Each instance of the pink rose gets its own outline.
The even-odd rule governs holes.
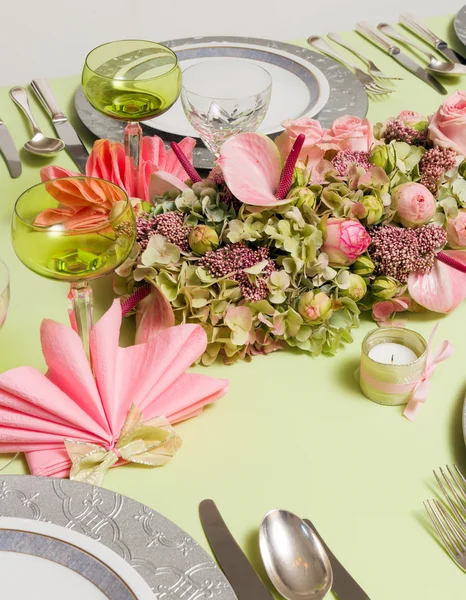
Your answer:
[[[397,119],[406,125],[411,127],[416,128],[416,126],[423,125],[423,126],[427,124],[427,118],[419,113],[414,111],[407,110],[403,110],[398,115]]]
[[[399,185],[392,191],[392,205],[396,208],[398,217],[403,226],[410,227],[422,225],[430,221],[436,210],[436,202],[431,192],[423,184],[412,182]]]
[[[327,254],[330,264],[336,266],[347,266],[353,263],[359,256],[365,252],[371,242],[371,238],[363,226],[358,220],[339,218],[328,218],[326,225],[326,235],[324,243],[321,250]]]
[[[448,220],[446,229],[448,245],[454,249],[461,249],[466,248],[466,209],[458,210],[458,215],[454,218]]]
[[[466,91],[457,91],[447,98],[437,112],[431,118],[428,126],[429,138],[436,146],[452,149],[459,154],[466,156]]]
[[[323,139],[328,133],[328,129],[323,129],[317,120],[305,118],[294,120],[287,120],[282,122],[285,131],[276,138],[275,142],[279,149],[284,160],[286,160],[297,137],[301,134],[305,134],[305,141],[299,156],[298,161],[307,162],[307,166],[311,168],[315,166],[322,160],[326,150],[332,147],[332,145],[324,143]]]
[[[336,119],[333,123],[329,132],[329,140],[337,145],[341,150],[362,151],[369,151],[374,141],[373,128],[371,122],[366,118],[362,119],[352,116],[346,116]]]

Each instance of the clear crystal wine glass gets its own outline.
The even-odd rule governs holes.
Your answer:
[[[263,120],[269,107],[272,85],[272,79],[268,71],[256,64],[243,60],[226,58],[228,59],[210,59],[194,64],[183,71],[183,81],[181,93],[182,103],[186,116],[209,150],[218,157],[222,143],[231,136],[243,132],[255,131]]]
[[[101,179],[83,176],[76,176],[48,181],[36,185],[24,192],[16,202],[12,220],[12,241],[15,252],[23,264],[37,274],[51,279],[65,281],[70,284],[69,303],[69,312],[71,324],[81,337],[85,351],[89,357],[89,333],[92,326],[92,290],[88,281],[113,272],[128,256],[134,245],[136,234],[135,216],[129,199],[124,190],[112,183]],[[85,198],[94,198],[93,206],[86,205]]]
[[[7,315],[10,297],[10,287],[9,272],[4,262],[0,260],[0,328],[4,325]]]

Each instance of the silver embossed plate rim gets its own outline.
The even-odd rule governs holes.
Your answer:
[[[162,42],[172,48],[180,48],[194,44],[223,43],[240,43],[282,50],[288,53],[310,60],[324,75],[327,79],[330,87],[330,96],[324,108],[314,117],[320,121],[322,127],[329,127],[336,118],[348,114],[362,118],[366,116],[368,108],[368,97],[363,87],[352,72],[339,63],[322,54],[313,51],[303,46],[259,38],[231,36],[222,37],[208,36],[209,37],[186,38]],[[85,126],[98,137],[122,141],[125,124],[117,120],[105,116],[91,108],[79,85],[75,98],[75,106],[79,117]],[[203,145],[198,144],[193,153],[193,163],[196,168],[212,169],[214,157]],[[172,141],[179,141],[179,137],[166,134],[153,129],[142,122],[143,135],[160,135],[168,145]]]
[[[458,12],[455,16],[454,21],[454,29],[457,36],[466,47],[466,4]]]
[[[12,475],[0,475],[0,516],[46,521],[81,533],[102,543],[128,562],[142,577],[152,590],[155,600],[205,600],[213,598],[220,600],[238,600],[231,587],[221,571],[206,552],[185,532],[165,517],[144,505],[110,490],[62,479]]]

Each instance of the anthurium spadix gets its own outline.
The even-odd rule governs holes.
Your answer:
[[[247,205],[266,207],[276,206],[290,201],[285,199],[291,185],[294,167],[304,140],[304,136],[298,136],[283,170],[280,152],[274,142],[265,135],[258,133],[240,133],[223,143],[218,161],[227,185],[234,196]]]

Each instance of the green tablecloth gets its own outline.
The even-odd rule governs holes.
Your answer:
[[[374,326],[367,318],[354,333],[355,342],[342,350],[336,358],[321,357],[316,359],[294,352],[281,352],[229,367],[215,365],[202,372],[231,379],[230,393],[197,418],[177,426],[185,446],[168,466],[153,470],[127,466],[110,471],[103,485],[152,507],[177,523],[204,546],[208,547],[197,516],[197,504],[206,497],[214,498],[237,539],[258,571],[263,573],[257,546],[257,529],[264,514],[273,507],[285,508],[312,519],[334,552],[374,600],[451,600],[464,597],[465,577],[436,543],[421,501],[434,495],[432,469],[446,463],[457,463],[466,470],[466,450],[462,434],[461,419],[466,380],[464,368],[466,303],[453,314],[441,317],[437,342],[449,337],[457,351],[447,363],[441,364],[433,378],[430,396],[414,424],[402,417],[402,409],[379,406],[362,397],[353,375],[359,361],[362,337]],[[66,298],[67,286],[38,277],[26,269],[15,256],[10,241],[9,224],[15,200],[22,191],[39,181],[39,168],[47,163],[22,152],[24,171],[20,179],[12,180],[0,159],[0,256],[11,269],[11,307],[6,325],[0,333],[0,371],[24,364],[44,369],[39,340],[39,325],[45,316],[67,323]],[[403,108],[431,114],[444,99],[354,32],[343,36],[372,56],[383,71],[405,77],[396,87],[396,94],[371,102],[369,116],[374,122],[396,114]],[[8,89],[0,90],[0,112],[19,148],[29,136],[29,129],[8,96]],[[78,122],[73,109],[73,95],[80,77],[76,76],[51,82],[60,103],[86,141],[91,143],[91,137]],[[107,279],[95,284],[96,314],[100,315],[112,302],[111,282]],[[438,319],[438,315],[409,315],[409,325],[427,337]],[[432,19],[429,25],[459,49],[449,18]],[[46,134],[53,130],[33,97],[31,103]],[[26,463],[20,458],[7,469],[6,473],[27,473]],[[64,152],[53,162],[74,170],[72,162]],[[452,92],[461,83],[446,81]],[[126,335],[130,339],[132,325],[128,322]]]

